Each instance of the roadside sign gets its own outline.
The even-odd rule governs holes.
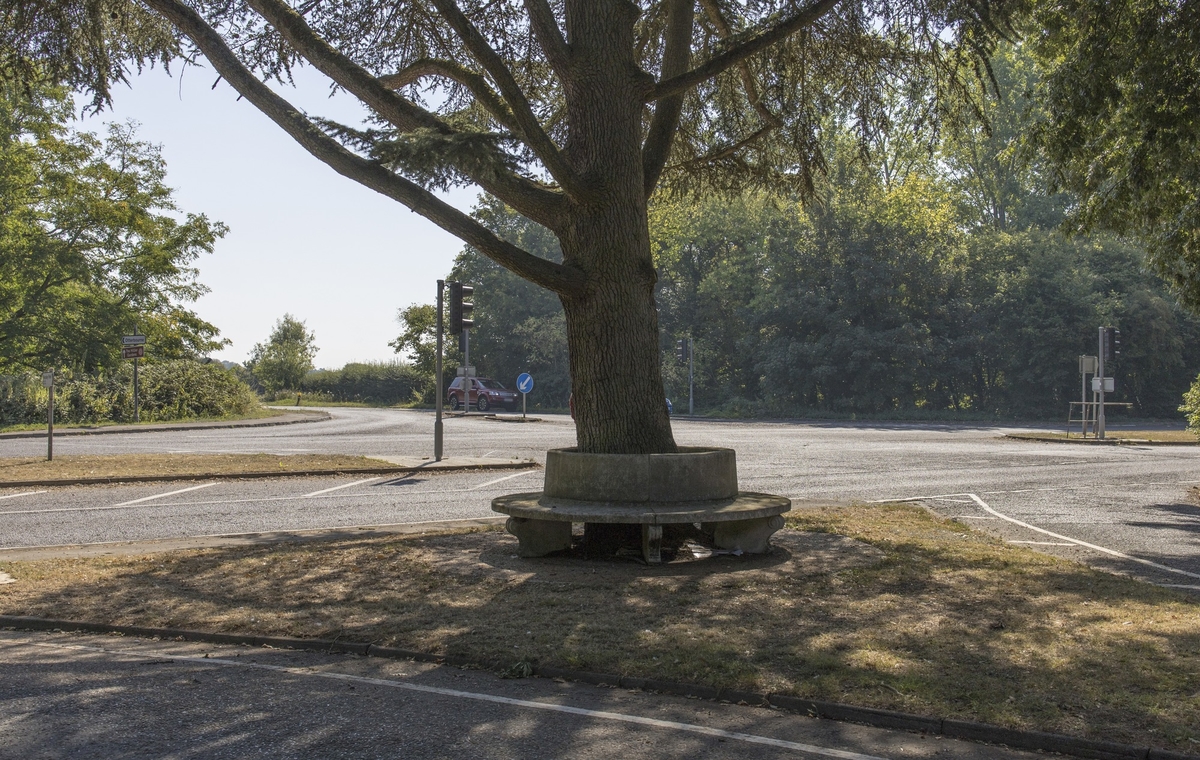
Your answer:
[[[460,377],[475,377],[475,366],[460,367],[459,366],[457,370],[457,375]]]
[[[144,357],[144,345],[135,345],[133,346],[127,346],[122,348],[122,358],[126,360],[131,359],[135,359]]]
[[[130,335],[122,337],[122,344],[125,346],[129,346],[142,345],[146,343],[146,335]]]
[[[1115,386],[1115,382],[1113,377],[1092,377],[1092,388],[1093,392],[1098,393],[1103,389],[1103,392],[1108,393],[1114,392]],[[1103,385],[1100,384],[1103,380]]]
[[[529,373],[523,373],[517,378],[516,387],[517,385],[517,390],[524,394],[531,392],[534,386],[534,382],[533,379]]]
[[[42,374],[42,383],[45,388],[49,388],[53,387],[54,383],[54,374],[51,370]]]

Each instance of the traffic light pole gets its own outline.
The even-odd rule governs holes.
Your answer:
[[[463,410],[464,416],[469,415],[470,405],[470,391],[473,385],[473,378],[468,375],[470,365],[469,356],[469,329],[463,329],[461,333],[461,344],[463,351],[463,359],[464,373],[462,386],[464,390],[463,403]]]
[[[443,320],[443,302],[444,280],[437,280],[436,312],[436,348],[435,371],[435,390],[436,396],[435,407],[434,444],[434,455],[435,461],[441,461],[443,453],[443,338],[444,325]]]
[[[688,412],[689,416],[694,415],[694,383],[693,379],[694,375],[694,346],[693,339],[689,336],[688,343],[689,396]]]
[[[1106,375],[1105,368],[1107,333],[1107,329],[1103,326],[1099,328],[1098,374],[1100,379],[1098,397],[1099,399],[1096,418],[1096,430],[1098,439],[1105,440],[1105,381]]]

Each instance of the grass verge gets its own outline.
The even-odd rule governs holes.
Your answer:
[[[112,478],[150,476],[188,476],[269,472],[289,473],[316,470],[352,470],[390,466],[388,462],[359,456],[310,454],[294,455],[249,454],[122,454],[118,455],[59,455],[51,462],[42,457],[18,457],[0,458],[0,484],[27,481],[70,480],[84,478]]]
[[[3,613],[218,631],[349,639],[497,662],[531,661],[545,665],[770,692],[1195,752],[1200,744],[1200,600],[1012,546],[907,504],[801,510],[791,518],[775,552],[764,558],[720,557],[653,568],[628,563],[516,559],[514,539],[498,531],[187,551],[141,556],[0,563],[17,582],[0,587]]]
[[[75,429],[98,429],[120,425],[125,426],[139,426],[169,424],[182,424],[200,422],[220,422],[261,419],[279,416],[286,413],[278,409],[261,406],[250,414],[231,416],[204,416],[165,420],[146,419],[139,422],[122,422],[104,421],[92,423],[68,424],[61,424],[56,422],[55,431],[61,431]],[[36,424],[28,424],[0,426],[0,433],[8,432],[45,431],[47,425],[43,422]]]
[[[1133,443],[1181,443],[1200,444],[1200,437],[1193,433],[1186,430],[1129,430],[1121,429],[1106,431],[1106,440]],[[1004,437],[1028,440],[1063,441],[1067,440],[1076,441],[1082,440],[1082,436],[1077,432],[1069,435],[1065,432],[1047,431],[1009,433]],[[1087,440],[1095,440],[1091,435]]]

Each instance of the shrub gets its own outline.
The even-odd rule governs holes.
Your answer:
[[[430,382],[411,365],[399,363],[379,363],[351,363],[339,370],[321,370],[308,373],[301,383],[300,391],[340,402],[356,402],[385,405],[408,404],[420,400]]]
[[[239,416],[251,413],[258,407],[258,399],[248,386],[219,364],[203,364],[189,359],[146,364],[139,369],[140,419],[144,421],[166,421],[191,418]],[[115,371],[93,375],[61,371],[56,380],[55,421],[61,424],[79,424],[132,421],[134,409],[131,365],[126,364]],[[45,421],[49,395],[37,374],[0,377],[0,426],[41,423]]]
[[[1183,396],[1184,403],[1179,407],[1179,411],[1184,412],[1187,423],[1188,430],[1195,434],[1200,435],[1200,376],[1198,376],[1187,392]]]

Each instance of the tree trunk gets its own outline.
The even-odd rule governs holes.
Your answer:
[[[572,52],[572,70],[565,87],[570,138],[563,151],[593,194],[570,209],[567,222],[559,233],[565,263],[585,271],[588,284],[583,295],[563,297],[579,447],[587,453],[659,453],[675,451],[661,375],[658,324],[653,288],[657,277],[650,252],[646,198],[642,163],[643,95],[653,82],[634,59],[633,30],[638,8],[625,0],[576,0],[567,2],[567,30]]]

